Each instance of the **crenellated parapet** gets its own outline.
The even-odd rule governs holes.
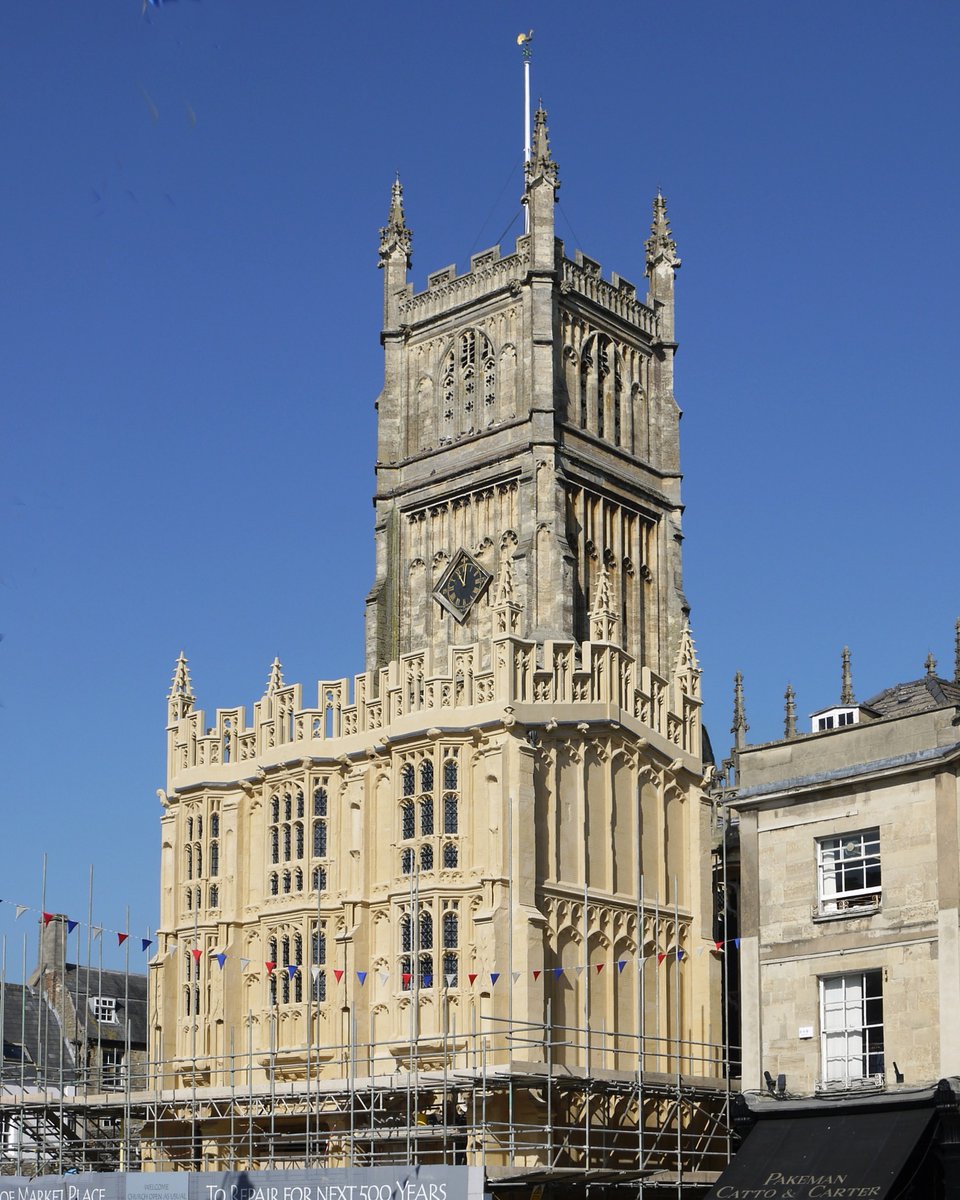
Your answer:
[[[245,707],[218,709],[213,724],[208,727],[204,711],[193,706],[168,725],[168,787],[193,768],[254,768],[263,758],[330,755],[329,743],[337,742],[336,753],[347,753],[387,734],[398,736],[447,721],[458,726],[502,720],[507,710],[528,723],[599,718],[632,722],[697,760],[701,755],[701,733],[699,672],[686,629],[672,679],[656,674],[613,642],[531,641],[509,634],[495,635],[486,648],[477,643],[449,648],[442,670],[433,669],[426,652],[405,654],[376,673],[366,672],[353,678],[318,682],[316,705],[304,706],[302,684],[284,684],[276,661],[264,696],[254,704],[249,725]]]

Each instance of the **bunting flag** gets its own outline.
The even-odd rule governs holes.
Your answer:
[[[534,982],[538,980],[543,970],[538,969],[533,971],[533,976]]]
[[[168,956],[175,954],[177,950],[177,943],[175,938],[168,947],[167,952]]]
[[[68,920],[67,924],[67,928],[68,934],[73,932],[79,924],[79,920]]]
[[[192,948],[191,953],[195,961],[198,965],[202,956],[202,951],[198,948]]]
[[[118,946],[123,945],[128,938],[130,934],[123,932],[117,932]]]
[[[617,965],[618,973],[622,974],[623,971],[627,964],[627,960],[622,959],[617,961]]]
[[[723,952],[723,941],[715,941],[715,952]]]
[[[357,971],[357,977],[359,981],[361,987],[364,985],[368,972],[366,971]]]
[[[312,978],[314,982],[316,981],[321,972],[321,968],[315,964],[311,966],[311,972]]]
[[[226,954],[220,951],[216,956],[221,971],[223,970],[226,959]]]
[[[409,989],[412,976],[409,972],[404,972],[402,975],[402,982],[404,990]]]
[[[103,927],[97,926],[92,927],[92,935],[94,939],[101,938],[103,931]]]
[[[663,963],[663,962],[666,957],[666,952],[658,952],[657,959],[658,965]]]
[[[423,985],[426,989],[432,987],[433,983],[433,978],[432,974],[426,974],[422,977],[423,981]]]
[[[386,985],[389,979],[389,972],[384,971],[378,973],[378,977],[380,982],[382,986]]]
[[[468,973],[468,979],[471,986],[474,984],[477,978],[477,973]]]
[[[146,952],[147,950],[153,943],[152,939],[146,938],[141,938],[141,948],[143,952]]]
[[[595,968],[598,976],[602,971],[605,964],[602,962],[595,964]]]
[[[496,983],[500,976],[500,972],[491,972],[490,975],[491,982],[491,986],[495,986]]]
[[[53,920],[54,914],[46,912],[42,913],[43,924],[46,929],[51,920]]]
[[[513,983],[516,984],[521,976],[521,972],[515,970],[512,974]]]
[[[248,965],[249,967],[251,960],[248,958],[241,958],[240,963],[241,971],[245,970]]]
[[[273,975],[272,974],[276,966],[276,963],[272,961],[266,961],[265,966],[269,975]]]
[[[447,987],[454,987],[456,984],[457,977],[455,973],[448,973],[445,977]]]
[[[19,919],[27,910],[28,912],[28,906],[17,904],[16,907],[16,915],[15,919]]]
[[[740,937],[736,937],[734,940],[735,947],[739,950],[741,945],[741,941]]]
[[[553,974],[556,979],[560,979],[564,972],[564,968],[562,966],[553,968]]]
[[[676,952],[677,961],[681,961],[684,957],[685,951],[679,947],[677,947]]]
[[[577,965],[575,969],[576,974],[578,977],[582,975],[584,968],[582,965]]]
[[[339,984],[345,972],[341,969],[334,969],[334,975],[337,983]]]
[[[298,964],[288,964],[286,967],[290,979],[293,979],[297,972],[299,968]]]

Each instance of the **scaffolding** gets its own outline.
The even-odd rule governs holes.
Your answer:
[[[491,1193],[517,1195],[538,1188],[573,1194],[595,1184],[624,1187],[639,1195],[698,1196],[728,1162],[731,1153],[730,1084],[722,1047],[569,1027],[514,1023],[488,1018],[482,1028],[438,1045],[379,1043],[351,1038],[341,1045],[267,1051],[235,1050],[221,1057],[157,1063],[103,1092],[101,1073],[79,1069],[70,1085],[41,1073],[25,1087],[6,1077],[0,1099],[4,1173],[17,1175],[93,1171],[217,1171],[444,1164],[481,1167]]]

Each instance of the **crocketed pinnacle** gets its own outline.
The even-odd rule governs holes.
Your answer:
[[[738,671],[735,675],[734,686],[734,702],[733,723],[730,731],[734,736],[734,745],[737,750],[742,749],[746,743],[746,733],[749,728],[746,719],[745,712],[742,673]]]
[[[842,652],[842,682],[840,700],[840,705],[854,705],[855,701],[851,670],[851,654],[848,646],[844,646]]]
[[[188,661],[182,650],[176,661],[170,691],[167,698],[179,697],[190,700],[194,699],[188,665]]]
[[[271,666],[267,682],[266,691],[266,695],[271,695],[284,686],[284,683],[281,664],[279,658],[275,657]]]
[[[788,740],[797,736],[796,714],[795,693],[792,685],[788,683],[784,694],[785,702],[784,737]]]
[[[546,110],[540,105],[535,113],[533,135],[530,160],[526,166],[526,180],[528,185],[534,180],[542,176],[552,183],[554,187],[558,187],[558,170],[556,162],[552,159],[549,142]]]
[[[935,676],[936,673],[937,661],[931,652],[928,652],[924,665],[927,675],[931,676]]]
[[[380,265],[396,253],[402,253],[405,257],[407,266],[409,269],[412,240],[412,233],[406,224],[403,203],[403,189],[398,175],[392,187],[390,208],[387,225],[380,230]]]
[[[645,242],[646,258],[646,275],[650,276],[657,266],[664,264],[677,271],[681,265],[681,260],[678,256],[676,243],[672,236],[664,196],[658,191],[653,203],[653,218],[650,238]]]

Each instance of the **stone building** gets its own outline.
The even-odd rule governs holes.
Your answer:
[[[718,971],[711,932],[711,808],[703,790],[700,679],[682,586],[678,408],[673,392],[675,244],[658,194],[645,256],[648,295],[580,253],[568,259],[553,227],[558,175],[541,110],[524,179],[529,230],[506,256],[496,247],[472,256],[469,271],[435,270],[420,293],[407,281],[412,242],[397,181],[379,247],[384,287],[384,388],[378,400],[374,585],[367,599],[365,670],[352,680],[320,681],[313,699],[274,666],[253,711],[227,706],[210,718],[198,707],[184,656],[178,660],[169,697],[168,774],[163,800],[160,954],[152,966],[152,1060],[163,1088],[267,1091],[282,1086],[299,1099],[267,1139],[248,1131],[228,1145],[221,1108],[210,1108],[189,1143],[171,1134],[156,1152],[165,1164],[392,1161],[383,1155],[456,1154],[513,1178],[620,1165],[650,1177],[710,1167],[721,1072]],[[677,1156],[688,1135],[701,1149]]]
[[[751,1134],[715,1195],[733,1195],[777,1174],[773,1196],[792,1172],[805,1175],[848,1173],[847,1183],[882,1189],[844,1194],[883,1195],[899,1181],[897,1195],[929,1197],[960,1194],[960,1121],[957,1116],[960,1068],[960,845],[960,621],[954,678],[939,677],[931,655],[921,678],[893,686],[861,703],[855,699],[848,650],[844,650],[839,702],[812,714],[810,732],[797,731],[795,697],[788,687],[784,739],[749,746],[739,678],[734,720],[736,780],[727,801],[739,819],[739,895],[743,1084],[762,1135]],[[782,1148],[774,1168],[768,1155],[776,1144]]]

